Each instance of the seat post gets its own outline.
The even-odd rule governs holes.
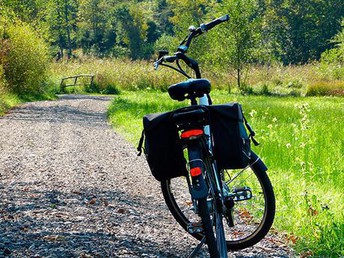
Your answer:
[[[191,105],[194,106],[194,105],[198,105],[197,101],[195,96],[190,96]]]

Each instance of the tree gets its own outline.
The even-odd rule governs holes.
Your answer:
[[[78,27],[78,38],[77,42],[79,46],[83,48],[84,52],[89,53],[91,52],[102,56],[108,53],[113,47],[115,45],[116,37],[115,29],[113,27],[111,23],[112,19],[111,15],[112,9],[112,5],[110,1],[100,0],[79,0]]]
[[[78,4],[77,0],[51,0],[48,3],[47,13],[50,35],[50,40],[52,44],[58,46],[59,50],[58,54],[61,59],[64,55],[64,49],[67,49],[67,53],[68,59],[71,58],[73,45],[75,42],[74,40],[75,32],[77,29],[77,20]]]
[[[209,53],[208,60],[216,59],[216,63],[223,67],[235,70],[235,75],[239,89],[245,91],[245,82],[244,73],[249,64],[253,61],[257,53],[257,48],[259,48],[260,36],[259,32],[260,24],[260,18],[257,13],[257,2],[254,0],[227,0],[218,6],[218,16],[227,13],[230,15],[230,20],[219,28],[209,32],[209,45],[213,46]]]
[[[260,0],[260,6],[264,6],[267,11],[275,14],[265,21],[267,22],[267,28],[271,28],[280,51],[275,54],[282,60],[284,64],[306,63],[310,60],[315,60],[320,58],[321,53],[327,49],[332,48],[334,44],[329,41],[340,29],[340,21],[344,13],[344,2],[341,0],[305,0],[301,1],[295,0]]]
[[[0,0],[0,9],[1,5],[12,11],[18,19],[28,24],[29,24],[43,36],[46,38],[48,37],[47,23],[45,18],[46,14],[46,0]],[[2,13],[5,10],[1,10]]]
[[[185,37],[185,32],[186,34],[188,28],[192,25],[197,26],[204,22],[205,22],[206,14],[210,11],[214,4],[213,1],[199,0],[167,0],[173,13],[173,16],[169,19],[172,23],[174,27],[174,32],[177,37],[181,38]]]
[[[173,12],[168,4],[166,0],[158,0],[157,2],[156,10],[155,10],[153,18],[156,23],[158,27],[157,30],[159,31],[159,35],[165,34],[168,35],[172,35],[174,34],[173,29],[173,25],[171,21],[170,20],[172,16],[173,18]]]
[[[117,43],[128,48],[130,52],[130,57],[135,60],[141,58],[145,58],[145,42],[147,35],[147,31],[148,27],[146,17],[142,9],[137,5],[130,5],[126,3],[117,6],[114,13],[116,32],[118,36]]]
[[[326,51],[322,54],[321,58],[322,62],[329,63],[337,63],[343,65],[344,63],[344,18],[341,23],[342,29],[339,33],[335,35],[331,41],[331,42],[335,44],[335,47],[332,49]]]

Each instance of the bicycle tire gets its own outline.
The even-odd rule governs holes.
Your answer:
[[[217,249],[217,246],[214,234],[213,229],[212,221],[211,220],[208,206],[206,197],[202,199],[198,200],[198,204],[199,214],[202,221],[203,228],[205,237],[206,237],[206,241],[208,248],[209,253],[211,258],[218,258],[220,257],[219,253]]]
[[[210,159],[206,158],[204,163],[207,172],[206,175],[207,176],[209,185],[211,185],[213,190],[210,193],[210,197],[212,201],[212,205],[213,205],[211,217],[213,222],[213,226],[215,230],[215,238],[217,249],[219,253],[219,257],[224,258],[228,257],[227,252],[228,254],[225,235],[224,230],[223,219],[222,206],[220,198],[222,196],[221,185],[218,187],[216,181],[221,181],[216,171],[215,172]],[[216,192],[219,193],[220,194],[216,194]]]
[[[252,174],[259,184],[261,188],[261,192],[258,190],[253,190],[257,197],[261,197],[261,193],[263,195],[264,209],[259,222],[254,222],[254,226],[249,225],[249,227],[240,224],[237,226],[243,229],[239,229],[240,233],[238,239],[230,239],[226,241],[228,250],[240,250],[251,246],[263,239],[270,229],[273,223],[275,212],[275,199],[272,186],[267,174],[263,166],[258,166],[253,164],[244,171],[252,171]],[[176,199],[174,190],[172,189],[173,181],[177,180],[178,187],[182,188],[181,178],[178,178],[170,180],[162,181],[161,186],[162,192],[166,203],[172,215],[182,227],[186,230],[192,219],[192,214],[184,208],[182,201]],[[248,214],[241,210],[237,214],[237,220],[244,219],[242,220],[248,219],[241,216],[254,217],[250,214]],[[204,233],[193,233],[191,235],[200,240],[204,237]],[[238,229],[236,225],[234,228],[230,228],[229,231],[233,232]],[[247,235],[245,231],[250,231],[251,227],[256,227]],[[186,199],[189,194],[187,189],[185,197]],[[256,205],[252,201],[250,205]],[[242,232],[243,237],[239,237]],[[254,199],[258,201],[258,198]],[[241,204],[236,205],[240,206]]]

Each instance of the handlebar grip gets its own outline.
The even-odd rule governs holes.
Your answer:
[[[229,15],[227,14],[214,20],[206,24],[201,24],[200,27],[203,33],[204,32],[208,31],[217,25],[221,23],[229,20]]]

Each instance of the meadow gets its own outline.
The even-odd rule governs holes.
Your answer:
[[[182,80],[185,78],[171,70],[164,68],[160,68],[158,73],[153,68],[153,61],[131,61],[127,59],[99,59],[88,56],[84,56],[80,54],[78,60],[72,61],[52,62],[50,69],[50,80],[49,84],[54,85],[56,92],[59,92],[61,79],[62,77],[80,74],[95,74],[95,83],[91,89],[86,86],[85,90],[89,92],[107,93],[118,94],[122,90],[134,91],[138,90],[151,89],[166,91],[169,85]],[[318,62],[305,65],[284,66],[277,64],[266,66],[252,66],[248,68],[245,74],[244,87],[243,91],[247,94],[256,95],[301,96],[324,96],[329,95],[344,96],[344,66],[333,64],[327,64]],[[201,70],[204,77],[210,79],[214,88],[237,94],[239,90],[236,84],[235,72],[229,70],[212,67],[208,67],[207,69]],[[202,68],[206,64],[201,64]]]
[[[247,118],[256,131],[257,139],[261,144],[253,149],[265,162],[269,168],[268,172],[274,187],[277,203],[277,211],[274,228],[284,234],[286,242],[294,246],[298,254],[304,257],[339,257],[344,255],[343,249],[344,243],[344,207],[343,200],[344,164],[343,160],[344,146],[343,134],[344,99],[337,97],[283,97],[230,94],[223,90],[213,90],[212,95],[215,104],[231,102],[238,102],[242,104]],[[114,128],[136,146],[142,129],[142,116],[148,113],[169,111],[187,105],[187,102],[176,102],[170,99],[167,93],[153,90],[142,90],[140,91],[124,91],[116,97],[109,109],[109,118]]]

